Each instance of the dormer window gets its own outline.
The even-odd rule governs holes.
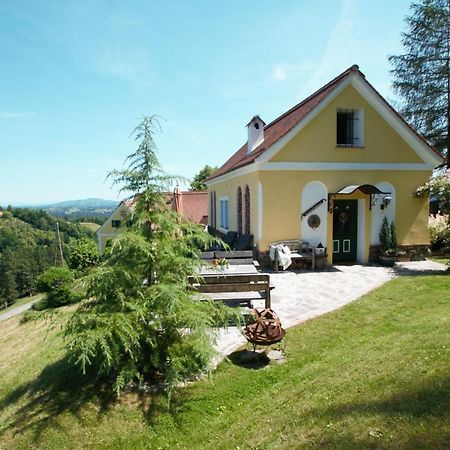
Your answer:
[[[363,147],[363,109],[337,109],[337,132],[336,145],[340,147]]]

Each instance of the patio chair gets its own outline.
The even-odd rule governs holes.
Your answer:
[[[233,248],[233,246],[237,238],[237,235],[238,233],[234,231],[228,231],[222,238],[222,240],[224,243],[225,244],[231,248]],[[225,250],[225,247],[223,246],[221,248],[217,248],[214,250]]]
[[[234,250],[241,251],[246,250],[250,250],[252,249],[253,239],[253,235],[249,234],[241,234],[238,239],[236,243],[234,245]]]

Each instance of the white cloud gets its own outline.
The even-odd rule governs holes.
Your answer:
[[[286,69],[280,66],[276,66],[273,72],[273,74],[274,78],[279,81],[283,81],[287,79]]]
[[[339,15],[336,23],[331,31],[322,57],[320,61],[308,82],[304,87],[305,94],[312,92],[330,80],[330,76],[335,75],[347,68],[354,63],[358,53],[355,50],[358,44],[357,30],[358,31],[356,16],[357,16],[357,5],[355,0],[342,0]]]
[[[150,68],[147,62],[150,58],[144,51],[140,50],[130,51],[124,51],[117,48],[108,47],[96,54],[95,59],[96,68],[100,71],[106,74],[129,82],[132,86],[137,87],[148,86],[152,77]]]

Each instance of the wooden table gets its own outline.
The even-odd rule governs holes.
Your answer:
[[[203,276],[234,275],[247,274],[258,274],[258,270],[256,268],[253,264],[238,264],[234,265],[229,265],[228,267],[220,268],[214,268],[210,265],[205,265],[200,268],[200,275]]]
[[[200,268],[199,275],[203,278],[200,280],[191,277],[191,285],[199,292],[207,295],[214,300],[222,301],[226,303],[240,304],[252,307],[252,300],[265,300],[265,307],[269,309],[271,305],[270,296],[270,279],[268,274],[260,274],[253,264],[239,264],[221,268],[212,268],[209,264]]]

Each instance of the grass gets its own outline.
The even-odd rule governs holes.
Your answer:
[[[29,296],[19,299],[12,304],[5,308],[0,307],[0,314],[16,309],[18,307],[30,302],[34,300],[40,300],[43,296],[45,294],[40,293],[33,296]]]
[[[450,265],[450,255],[443,255],[441,256],[434,256],[430,258],[431,260],[444,264]]]
[[[239,353],[235,353],[229,362],[222,363],[209,379],[200,380],[177,392],[168,411],[165,398],[127,393],[119,401],[109,394],[107,388],[92,377],[79,375],[66,360],[59,330],[66,316],[61,314],[49,333],[44,322],[29,323],[20,326],[14,317],[0,325],[0,448],[121,448],[129,449],[154,448],[221,449],[242,448],[331,448],[344,449],[379,448],[450,448],[450,341],[450,275],[399,277],[347,307],[288,330],[287,363],[269,365],[259,369],[239,362]]]
[[[80,225],[86,228],[95,233],[100,227],[100,225],[96,223],[90,222],[80,222]]]

